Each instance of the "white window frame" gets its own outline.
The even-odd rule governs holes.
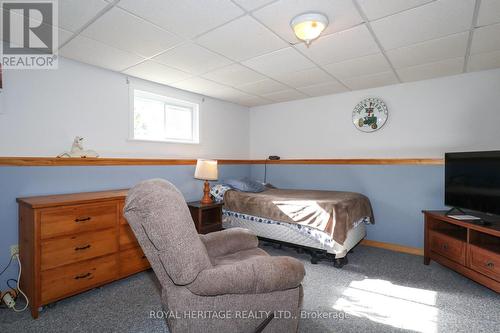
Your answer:
[[[199,108],[199,104],[188,101],[173,98],[149,91],[142,87],[135,87],[131,85],[129,93],[130,97],[129,128],[129,140],[133,141],[152,142],[169,143],[196,144],[200,144]],[[135,113],[134,109],[136,92],[138,92],[142,97],[149,98],[174,106],[192,109],[192,131],[193,135],[192,139],[184,140],[186,139],[168,138],[163,139],[165,140],[153,139],[135,138],[135,124],[134,117]]]

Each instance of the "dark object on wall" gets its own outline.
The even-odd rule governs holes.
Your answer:
[[[471,152],[449,153],[445,154],[445,205],[456,208],[467,209],[480,212],[500,215],[500,151],[486,151],[482,152]]]
[[[264,183],[265,185],[267,182],[267,161],[270,160],[280,160],[280,156],[274,155],[270,155],[265,161],[264,165],[265,165]]]

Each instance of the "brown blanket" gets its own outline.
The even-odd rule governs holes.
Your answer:
[[[373,216],[371,204],[368,198],[362,194],[350,192],[305,190],[268,189],[260,193],[250,193],[231,190],[227,191],[224,196],[224,208],[231,211],[262,217],[273,220],[299,224],[314,228],[329,234],[338,244],[343,244],[347,236],[348,231],[352,229],[355,223],[365,217],[369,217],[373,222]]]

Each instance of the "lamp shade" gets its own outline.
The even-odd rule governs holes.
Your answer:
[[[218,173],[217,162],[216,160],[212,160],[198,159],[197,161],[194,178],[204,180],[217,180],[218,178]]]

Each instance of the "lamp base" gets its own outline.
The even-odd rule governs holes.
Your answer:
[[[204,182],[203,194],[204,193],[202,198],[201,201],[202,204],[212,204],[213,202],[212,198],[210,196],[210,186],[208,181],[206,179]]]

